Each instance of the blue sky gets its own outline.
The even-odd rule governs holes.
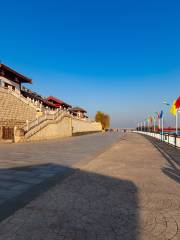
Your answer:
[[[111,114],[112,127],[128,127],[135,126],[136,122],[142,120],[155,112],[166,108],[162,103],[164,99],[171,102],[180,94],[180,17],[179,13],[180,1],[176,0],[153,0],[149,1],[131,0],[113,0],[109,1],[101,0],[76,0],[26,1],[18,0],[0,1],[1,16],[0,58],[2,62],[33,79],[33,85],[30,87],[44,95],[54,95],[74,105],[78,105],[87,109],[91,117],[98,109]]]

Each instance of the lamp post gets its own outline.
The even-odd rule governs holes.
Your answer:
[[[178,110],[176,113],[176,134],[178,134]],[[170,108],[171,105],[166,101],[164,101],[163,104]]]

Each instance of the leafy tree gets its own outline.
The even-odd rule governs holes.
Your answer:
[[[95,118],[96,122],[102,122],[102,118],[103,114],[102,112],[98,111],[96,114]]]
[[[109,128],[110,126],[110,116],[109,115],[104,113],[100,111],[99,110],[96,114],[95,119],[97,122],[101,122],[103,130],[104,129],[105,130]]]

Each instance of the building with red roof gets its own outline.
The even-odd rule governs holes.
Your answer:
[[[87,111],[80,107],[73,107],[75,108],[71,108],[70,111],[73,115],[78,117],[81,118],[86,118],[88,117],[84,114],[88,112]]]
[[[47,99],[49,102],[56,106],[56,108],[60,108],[67,109],[71,108],[72,106],[57,98],[53,96],[49,96]]]

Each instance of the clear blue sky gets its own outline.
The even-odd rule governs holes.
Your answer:
[[[123,127],[134,126],[137,121],[142,120],[149,115],[164,108],[162,100],[173,101],[180,93],[180,0],[153,0],[149,1],[141,0],[93,0],[89,1],[79,0],[53,0],[49,1],[35,0],[28,1],[20,0],[8,1],[0,1],[1,11],[0,59],[6,64],[32,78],[33,82],[31,88],[45,95],[54,95],[74,105],[82,106],[89,111],[90,116],[94,116],[96,110],[101,110],[110,114],[112,119],[112,126]]]

